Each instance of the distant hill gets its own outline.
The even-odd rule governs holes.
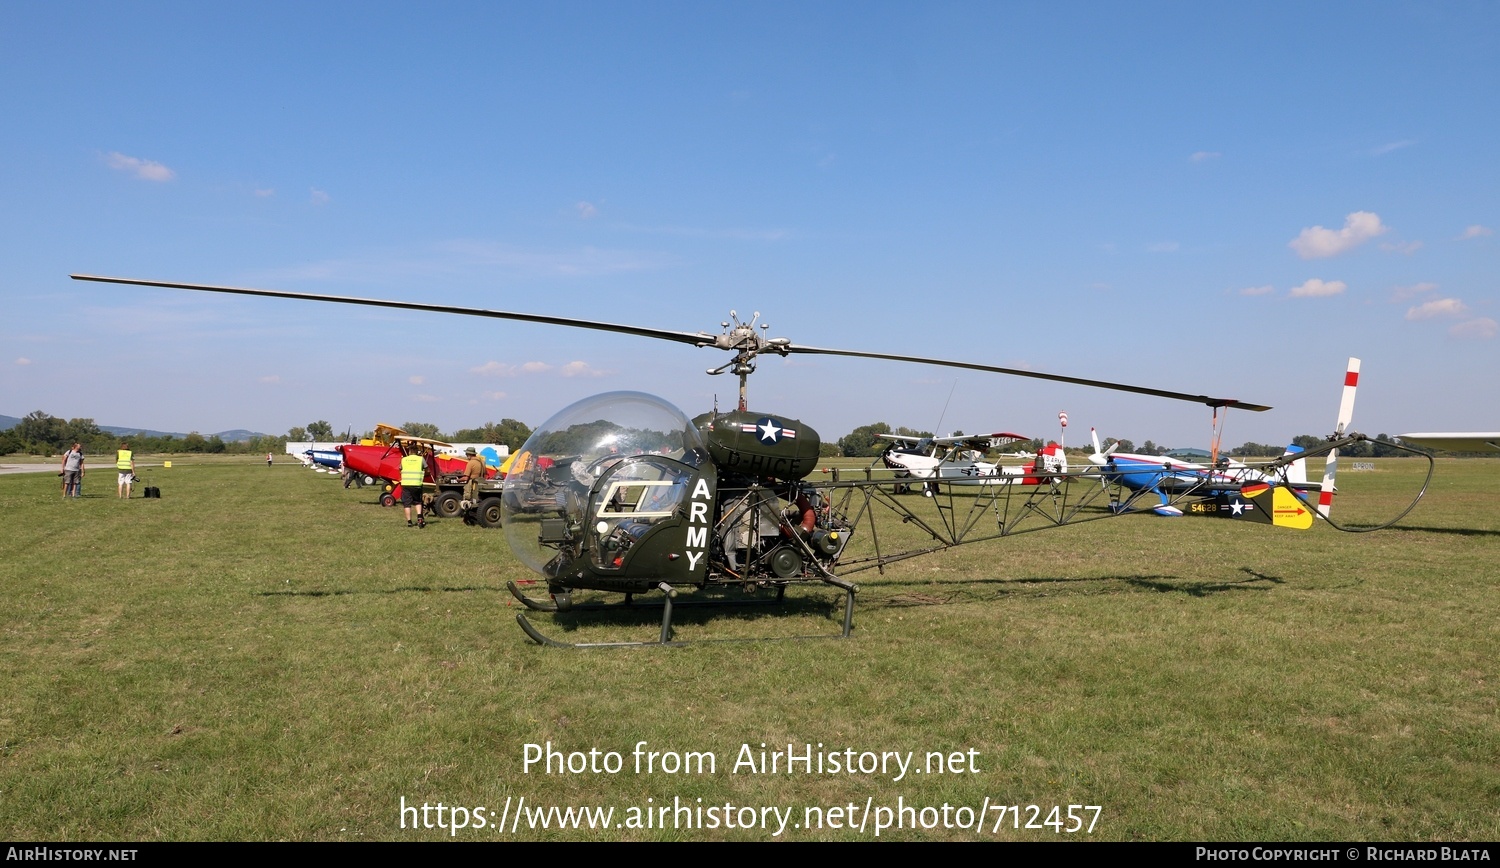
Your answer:
[[[271,436],[260,432],[256,432],[245,429],[233,429],[228,431],[218,432],[216,436],[226,442],[241,442],[253,439],[259,437]],[[207,435],[211,437],[216,435]]]
[[[187,433],[169,432],[134,427],[99,425],[100,430],[116,436],[170,436],[180,439],[185,437]],[[267,435],[245,429],[234,429],[213,434],[204,434],[205,437],[217,436],[225,442],[240,442]],[[6,430],[20,423],[23,419],[0,414],[0,430]]]
[[[180,439],[186,435],[182,433],[169,432],[133,427],[99,425],[100,430],[113,435],[159,437],[171,436]]]

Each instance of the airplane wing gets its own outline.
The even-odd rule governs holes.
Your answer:
[[[445,441],[429,438],[420,437],[402,434],[393,438],[399,442],[416,444],[420,446],[431,446],[435,449],[445,449],[452,450],[454,447],[449,443]]]
[[[909,444],[917,444],[925,441],[932,442],[934,438],[928,438],[905,435],[891,434],[879,434],[878,438]]]
[[[1460,452],[1500,452],[1500,432],[1453,432],[1449,433],[1414,433],[1397,435],[1402,443],[1428,448]]]
[[[944,446],[961,446],[966,449],[971,449],[983,451],[992,448],[996,448],[1012,442],[1026,441],[1032,439],[1023,435],[1006,432],[997,432],[988,434],[966,435],[956,435],[941,437],[922,437],[894,434],[879,434],[879,438],[913,445],[926,443]]]
[[[992,448],[998,448],[1009,443],[1031,440],[1028,436],[1007,432],[996,432],[988,434],[958,435],[953,436],[932,438],[932,442],[946,446],[961,446],[966,449],[978,450],[982,451]]]

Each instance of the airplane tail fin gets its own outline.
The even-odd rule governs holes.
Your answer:
[[[1351,357],[1349,361],[1336,423],[1335,437],[1342,437],[1346,432],[1351,422],[1361,363],[1360,359]],[[1331,505],[1335,489],[1338,453],[1336,449],[1329,452],[1326,458],[1325,468],[1317,510],[1320,515],[1327,519],[1331,511]]]
[[[1295,460],[1288,466],[1285,478],[1290,485],[1303,488],[1307,487],[1306,462],[1300,458]],[[1303,447],[1294,444],[1288,446],[1282,457],[1298,455],[1304,451]]]

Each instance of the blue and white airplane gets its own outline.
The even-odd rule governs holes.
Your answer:
[[[1306,502],[1309,492],[1318,491],[1315,513],[1327,517],[1335,490],[1337,450],[1326,456],[1324,477],[1320,483],[1308,483],[1304,460],[1294,459],[1270,473],[1243,463],[1226,459],[1210,464],[1183,462],[1161,456],[1114,452],[1116,443],[1101,451],[1097,434],[1091,429],[1094,451],[1088,458],[1105,480],[1117,483],[1134,492],[1156,494],[1161,502],[1151,510],[1159,515],[1171,517],[1184,515],[1182,510],[1173,504],[1171,494],[1189,490],[1199,494],[1228,494],[1259,486],[1287,488],[1295,501],[1282,497],[1278,509],[1297,513],[1288,520],[1301,523],[1303,513],[1310,524],[1314,508]],[[1350,358],[1334,435],[1342,438],[1350,425],[1361,360]],[[1302,447],[1289,445],[1281,461],[1303,452]],[[1119,508],[1130,509],[1127,503]]]
[[[338,471],[342,470],[342,456],[338,451],[315,449],[310,449],[302,452],[299,457],[304,461],[304,466],[321,472]]]

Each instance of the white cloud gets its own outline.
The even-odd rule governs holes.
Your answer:
[[[483,365],[471,368],[470,373],[493,377],[513,377],[528,374],[536,374],[545,373],[552,370],[553,366],[547,363],[539,361],[532,361],[517,365],[493,361],[489,361]]]
[[[1409,308],[1405,316],[1407,321],[1416,321],[1442,317],[1452,317],[1461,316],[1469,310],[1460,300],[1452,298],[1444,298],[1434,300]]]
[[[111,168],[129,173],[140,179],[157,182],[172,181],[175,177],[175,172],[164,165],[154,161],[129,156],[116,152],[111,152],[105,157],[107,165]]]
[[[1174,252],[1178,250],[1180,246],[1179,242],[1171,241],[1161,242],[1152,244],[1147,247],[1148,252],[1157,253],[1165,253]]]
[[[1326,258],[1344,253],[1389,230],[1375,213],[1361,211],[1348,214],[1343,230],[1330,230],[1320,225],[1304,229],[1289,245],[1302,259]]]
[[[414,385],[422,385],[425,381],[425,376],[421,375],[414,375],[408,378],[408,382]]]
[[[267,198],[272,197],[276,194],[274,188],[258,188],[253,191],[253,195],[260,198]]]
[[[1290,290],[1289,297],[1295,298],[1320,297],[1335,295],[1342,293],[1346,290],[1347,286],[1343,281],[1324,281],[1320,279],[1310,279],[1304,283]]]
[[[496,401],[503,399],[507,397],[507,393],[502,391],[487,391],[482,393],[482,397],[487,400]]]
[[[1422,248],[1423,242],[1419,240],[1418,241],[1400,242],[1391,242],[1382,244],[1381,249],[1388,252],[1410,255]]]
[[[1222,156],[1221,152],[1205,151],[1194,152],[1189,158],[1191,162],[1203,162],[1217,159]]]
[[[315,188],[310,188],[310,200],[311,204],[320,206],[328,203],[331,199],[330,195],[325,191]]]
[[[1393,293],[1393,302],[1400,302],[1417,296],[1426,293],[1434,291],[1438,288],[1438,284],[1430,282],[1424,282],[1406,286],[1397,286]]]
[[[575,208],[580,218],[586,220],[594,218],[598,215],[598,208],[594,205],[586,201],[580,201],[576,203]]]
[[[1494,231],[1482,225],[1475,224],[1467,227],[1464,232],[1460,237],[1460,240],[1465,240],[1492,235]]]
[[[282,380],[278,375],[268,375],[257,378],[259,382],[267,384],[277,384]]]
[[[1274,293],[1275,290],[1273,285],[1261,285],[1263,286],[1250,287],[1239,290],[1239,294],[1249,296],[1264,295]]]
[[[599,377],[611,375],[613,371],[592,368],[588,363],[581,361],[573,361],[563,366],[560,371],[561,375],[565,377]]]
[[[442,400],[437,396],[426,394],[419,394],[414,396],[417,401],[425,403],[437,403]]]
[[[21,366],[28,366],[32,364],[32,362],[29,358],[23,357],[19,357],[15,360],[15,364]]]
[[[1452,326],[1449,330],[1450,335],[1458,338],[1469,339],[1487,339],[1494,338],[1500,331],[1500,325],[1492,318],[1479,318]]]
[[[1374,155],[1383,155],[1391,152],[1409,147],[1417,143],[1415,140],[1408,139],[1391,142],[1374,148],[1371,152]]]

